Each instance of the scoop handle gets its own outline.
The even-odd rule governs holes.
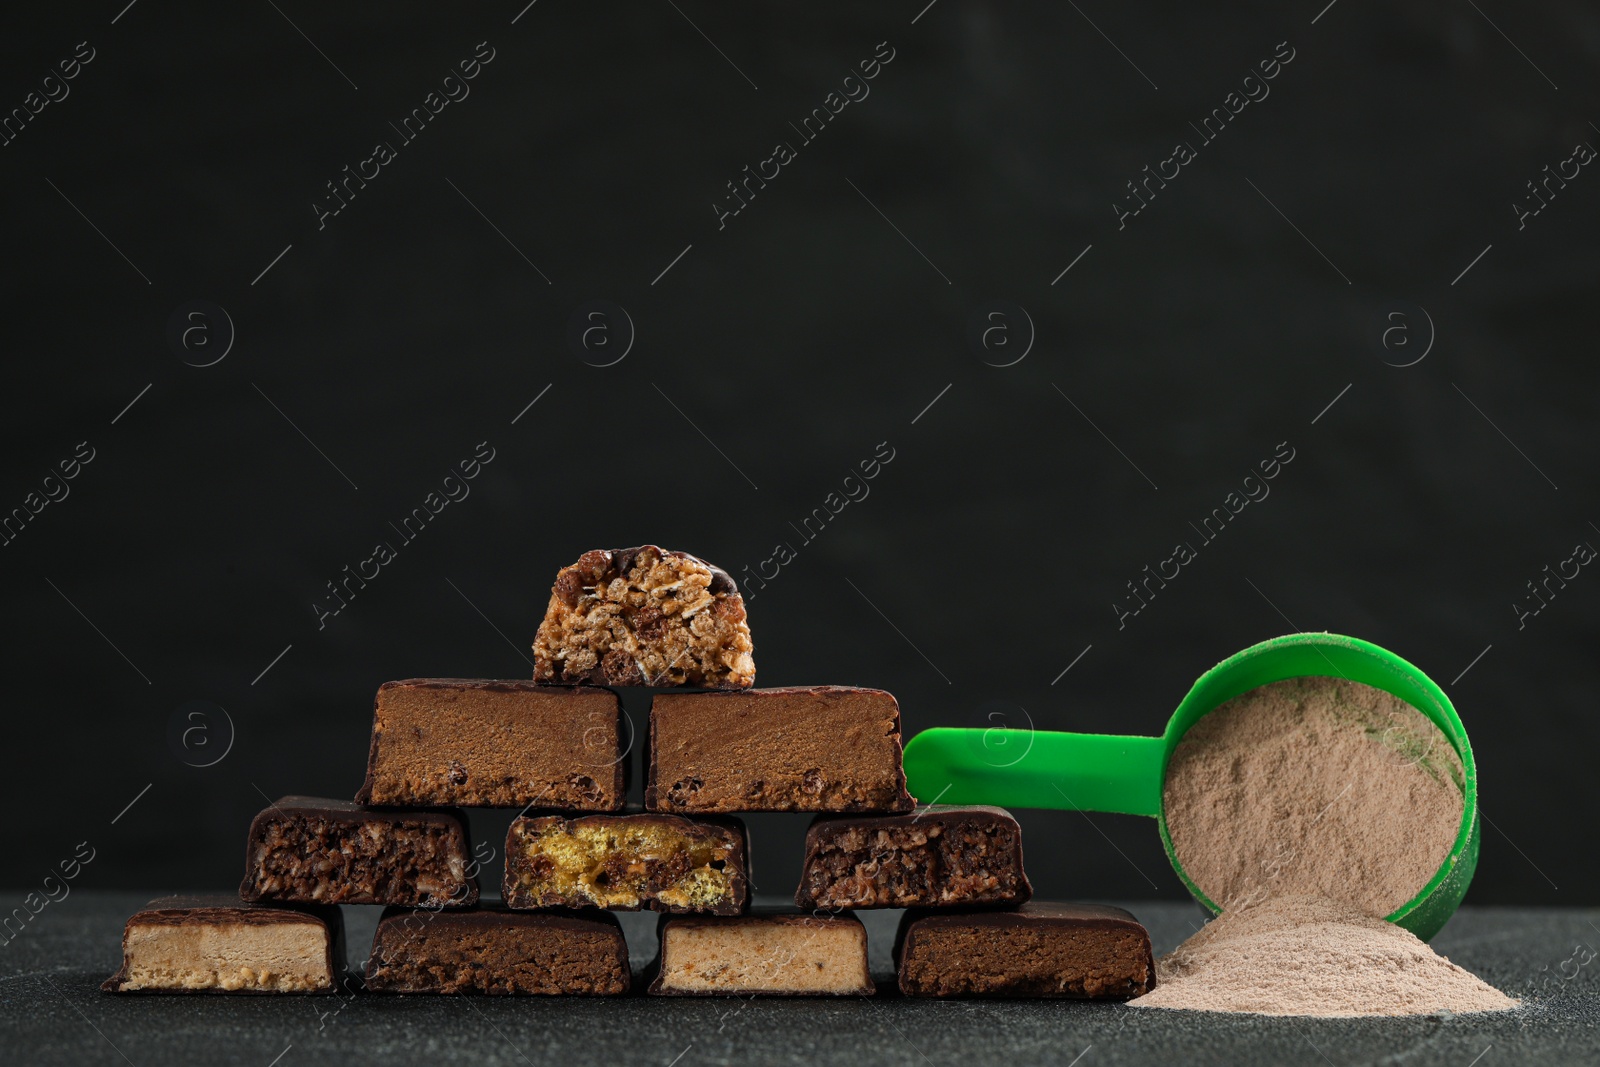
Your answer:
[[[1008,807],[1059,809],[1159,816],[1166,745],[1165,738],[1009,729],[953,728],[941,727],[920,731],[904,748],[904,764],[910,791],[924,804],[990,804]]]

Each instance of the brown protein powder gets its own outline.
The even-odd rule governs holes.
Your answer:
[[[1494,1011],[1516,1007],[1517,1002],[1440,955],[1408,931],[1334,901],[1290,895],[1221,915],[1157,964],[1157,987],[1131,1003],[1137,1006],[1279,1015],[1334,1016],[1402,1015]]]
[[[1175,854],[1193,881],[1224,913],[1157,964],[1158,987],[1133,1005],[1284,1015],[1385,1015],[1503,1010],[1518,1003],[1437,954],[1411,933],[1382,919],[1419,893],[1449,855],[1465,808],[1462,762],[1441,730],[1417,710],[1380,689],[1338,678],[1301,676],[1259,687],[1223,704],[1192,726],[1174,751],[1164,784],[1163,807]]]
[[[1416,895],[1446,859],[1458,831],[1464,805],[1462,764],[1444,734],[1421,713],[1383,690],[1337,678],[1301,677],[1262,686],[1230,700],[1199,720],[1182,738],[1168,766],[1162,802],[1177,858],[1200,889],[1225,912],[1283,895],[1320,896],[1349,903],[1363,912],[1382,918]]]

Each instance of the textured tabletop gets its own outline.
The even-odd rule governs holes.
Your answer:
[[[1065,1002],[911,1001],[890,993],[888,950],[898,912],[863,912],[873,939],[874,968],[884,993],[868,1000],[581,998],[109,996],[97,986],[116,966],[124,919],[155,893],[80,892],[45,907],[0,953],[0,1044],[5,1062],[23,1064],[243,1064],[257,1067],[352,1063],[536,1065],[854,1063],[918,1065],[1006,1063],[1115,1064],[1444,1064],[1450,1067],[1600,1063],[1600,983],[1592,951],[1600,945],[1600,910],[1464,909],[1433,943],[1442,953],[1527,1002],[1521,1010],[1494,1016],[1362,1020],[1295,1020],[1127,1009],[1121,1005]],[[1178,943],[1201,918],[1195,906],[1176,903],[1123,903],[1150,927],[1159,953]],[[345,908],[350,956],[359,962],[377,921],[377,908]],[[654,915],[622,915],[637,968],[652,959]]]

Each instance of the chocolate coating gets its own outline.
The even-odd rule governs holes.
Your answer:
[[[1129,912],[1110,906],[1033,902],[1013,911],[962,913],[908,911],[902,919],[894,949],[901,992],[909,996],[948,997],[964,996],[1099,999],[1126,999],[1142,995],[1155,986],[1156,977],[1148,932]]]
[[[366,778],[356,798],[358,803],[405,806],[524,807],[530,804],[565,810],[620,810],[626,797],[626,736],[618,696],[605,689],[543,685],[531,681],[423,678],[386,682],[377,690]]]
[[[495,908],[449,911],[388,908],[378,924],[366,970],[366,988],[371,991],[401,993],[561,995],[615,995],[628,992],[631,978],[627,949],[619,923],[609,912],[595,911],[580,915],[563,911],[518,912]]]
[[[911,810],[915,802],[906,790],[902,761],[899,708],[892,694],[880,690],[843,686],[813,686],[696,693],[659,693],[652,698],[645,809],[688,813],[757,811],[898,812]]]

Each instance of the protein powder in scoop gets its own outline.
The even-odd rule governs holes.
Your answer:
[[[1383,919],[1420,893],[1450,853],[1464,812],[1464,775],[1460,759],[1442,732],[1420,712],[1386,692],[1341,678],[1299,677],[1256,688],[1222,705],[1191,727],[1172,755],[1164,787],[1164,813],[1174,850],[1193,881],[1223,913],[1157,963],[1157,986],[1133,1006],[1278,1015],[1361,1016],[1478,1012],[1511,1009],[1518,1003],[1437,953],[1408,931]]]
[[[1387,916],[1419,893],[1447,858],[1460,826],[1464,803],[1462,763],[1444,734],[1420,712],[1383,690],[1338,678],[1298,677],[1259,687],[1229,701],[1195,723],[1174,751],[1165,781],[1163,802],[1168,829],[1179,861],[1205,895],[1225,911],[1288,894],[1338,900],[1376,917]]]

